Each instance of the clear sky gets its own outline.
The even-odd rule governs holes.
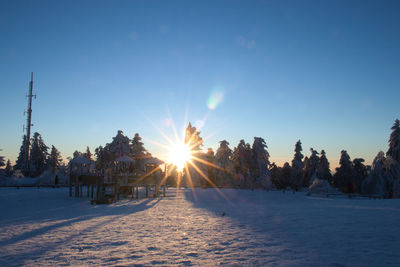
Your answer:
[[[346,149],[352,158],[363,157],[369,164],[380,149],[386,151],[391,127],[395,119],[400,117],[400,1],[133,1],[1,1],[0,2],[0,89],[1,95],[0,154],[15,161],[22,141],[28,86],[31,72],[35,75],[34,93],[38,96],[33,102],[33,131],[41,133],[47,146],[56,145],[64,159],[76,150],[84,151],[88,145],[93,152],[95,147],[110,142],[119,129],[131,138],[138,131],[144,138],[146,149],[164,159],[165,150],[148,140],[167,143],[154,125],[171,137],[173,133],[166,119],[170,116],[179,128],[183,128],[185,119],[201,127],[201,135],[206,138],[204,148],[210,147],[217,148],[219,140],[228,139],[233,150],[241,138],[252,144],[254,135],[266,139],[271,157],[279,165],[292,159],[294,144],[301,138],[305,155],[309,155],[309,148],[325,149],[332,168],[337,166],[341,150]]]

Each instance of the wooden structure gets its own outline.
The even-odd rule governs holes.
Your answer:
[[[69,195],[72,196],[72,188],[74,185],[75,189],[75,196],[78,197],[83,194],[82,193],[82,185],[78,178],[81,175],[87,175],[90,173],[90,169],[91,161],[88,159],[82,156],[78,156],[76,157],[70,161],[70,169],[69,190]]]
[[[164,174],[158,166],[164,163],[156,158],[145,159],[145,170],[143,171],[132,169],[134,160],[127,156],[123,156],[116,159],[112,168],[104,170],[101,175],[90,173],[89,162],[78,157],[71,160],[70,189],[70,196],[72,196],[72,189],[74,184],[75,192],[75,197],[83,197],[83,187],[87,187],[87,197],[91,197],[91,203],[103,204],[115,202],[119,200],[121,195],[125,197],[131,196],[131,198],[139,199],[139,189],[145,190],[145,197],[149,197],[151,191],[153,197],[159,196],[160,192],[162,178]],[[165,196],[165,184],[161,195]]]

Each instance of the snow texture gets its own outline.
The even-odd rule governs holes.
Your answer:
[[[225,189],[220,191],[222,196],[214,189],[196,189],[194,195],[190,189],[177,191],[173,188],[169,189],[165,198],[153,199],[125,200],[109,205],[90,205],[87,198],[68,198],[68,188],[0,188],[0,266],[26,265],[31,266],[81,265],[142,266],[156,265],[201,266],[231,265],[238,266],[265,266],[269,265],[302,266],[400,266],[400,199],[386,200],[307,197],[304,192],[294,194],[275,191]]]

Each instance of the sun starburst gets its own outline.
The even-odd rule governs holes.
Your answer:
[[[187,162],[191,161],[193,152],[189,146],[183,142],[182,142],[171,145],[170,150],[168,162],[174,165],[175,165],[176,168],[178,172],[182,172]]]
[[[190,125],[186,128],[182,128],[180,136],[168,111],[169,118],[167,119],[168,125],[173,132],[174,136],[169,136],[150,120],[148,120],[167,142],[167,144],[148,139],[146,140],[164,149],[164,151],[168,152],[164,176],[160,183],[160,185],[164,184],[170,176],[175,174],[177,191],[179,190],[181,183],[184,182],[184,184],[192,189],[195,199],[196,195],[194,188],[202,185],[207,187],[210,186],[216,189],[219,194],[224,198],[229,201],[215,183],[214,178],[210,178],[208,174],[210,170],[215,175],[219,175],[224,172],[231,172],[231,171],[217,165],[212,161],[207,160],[200,147],[202,146],[204,140],[200,137],[196,127],[192,127],[190,123],[187,123],[186,118],[184,125]],[[211,136],[209,136],[204,139],[208,139]]]

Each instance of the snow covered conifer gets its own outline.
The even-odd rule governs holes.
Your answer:
[[[225,141],[227,140],[223,140],[218,143],[220,143],[220,147],[217,150],[216,154],[216,158],[221,167],[225,168],[230,162],[231,161],[232,151],[229,147],[229,142]]]
[[[245,167],[243,175],[244,175],[244,181],[243,185],[246,187],[250,186],[251,179],[251,175],[250,170],[252,166],[253,158],[253,152],[250,144],[248,143],[246,143],[244,152],[244,162]]]
[[[392,132],[389,139],[389,148],[386,154],[386,159],[382,151],[380,151],[374,160],[371,170],[369,174],[362,183],[362,193],[367,194],[375,194],[380,195],[386,197],[393,197],[400,198],[400,122],[397,118],[394,124],[391,128]]]
[[[73,153],[73,158],[75,158],[79,156],[82,156],[83,154],[83,153],[77,150],[76,149]]]
[[[207,175],[207,177],[211,180],[214,185],[216,184],[215,176],[216,170],[217,172],[216,168],[210,165],[206,165]],[[208,148],[207,152],[205,155],[205,161],[213,165],[215,165],[215,156],[214,152],[212,148]]]
[[[142,137],[138,134],[140,133],[135,133],[134,137],[131,142],[130,147],[130,153],[133,159],[135,159],[135,168],[138,169],[144,169],[144,159],[148,156],[147,151],[144,146],[144,143],[140,140],[142,140]]]
[[[245,169],[246,169],[247,162],[246,161],[246,145],[244,140],[242,138],[239,143],[237,147],[235,147],[233,152],[232,155],[232,159],[234,163],[236,173],[240,173],[242,174],[246,173]]]
[[[279,189],[283,189],[283,190],[292,185],[292,181],[291,177],[292,173],[292,169],[287,161],[283,166],[284,167],[279,167],[273,162],[270,166],[269,170],[270,172],[271,181],[275,188]]]
[[[8,158],[5,169],[5,173],[7,176],[11,176],[12,174],[12,168],[10,160]]]
[[[36,176],[41,174],[47,167],[48,152],[48,148],[45,144],[41,136],[38,132],[35,132],[32,138],[31,145],[30,157],[30,161],[31,165],[30,167],[31,175]]]
[[[109,165],[106,164],[110,163],[108,161],[108,157],[106,149],[101,146],[100,146],[95,149],[96,163],[96,169],[100,170],[105,168]]]
[[[295,145],[295,152],[294,157],[292,161],[291,176],[291,180],[290,184],[293,189],[298,190],[302,185],[304,177],[304,173],[303,169],[304,167],[303,158],[303,154],[301,153],[302,149],[301,141],[299,140],[298,140]]]
[[[142,158],[146,155],[147,151],[144,146],[144,144],[145,143],[141,142],[142,138],[139,134],[140,133],[135,133],[134,137],[131,142],[130,146],[131,150],[131,154],[134,159],[137,159]]]
[[[117,134],[114,138],[113,136],[113,140],[109,147],[110,152],[112,153],[114,157],[113,160],[121,156],[130,154],[130,140],[127,136],[123,135],[123,131],[119,130],[118,130]]]
[[[92,160],[92,154],[88,145],[86,151],[83,155],[84,157],[90,160]]]
[[[5,160],[3,156],[0,156],[0,167],[6,166],[5,165]]]
[[[229,144],[230,143],[225,140],[219,141],[220,145],[220,146],[217,150],[215,156],[217,162],[219,166],[225,170],[223,173],[221,170],[219,177],[217,177],[222,179],[218,179],[217,184],[220,185],[224,184],[233,177],[228,173],[232,170],[233,163],[231,159],[232,154],[232,150],[229,148]]]
[[[389,148],[386,154],[387,156],[391,156],[393,159],[399,162],[400,162],[400,123],[399,119],[396,119],[394,124],[391,129],[393,131],[392,132],[389,139]]]
[[[203,140],[200,136],[200,132],[198,131],[197,131],[196,127],[193,127],[189,121],[188,127],[186,128],[185,137],[185,144],[189,146],[190,147],[192,151],[196,151],[200,150],[202,145],[203,145]]]
[[[25,160],[26,160],[26,153],[27,139],[25,134],[23,137],[23,139],[22,144],[20,148],[20,151],[18,157],[14,166],[14,170],[19,170],[25,175],[29,175],[25,172],[27,172],[27,168]]]
[[[185,133],[184,144],[190,148],[192,155],[201,158],[202,156],[201,149],[202,144],[203,146],[203,140],[200,136],[200,132],[198,131],[197,131],[196,127],[192,126],[190,122],[189,122],[188,126],[186,129]],[[200,186],[201,184],[201,179],[204,179],[199,177],[202,176],[197,172],[193,166],[189,164],[186,169],[191,173],[186,176],[187,178],[191,177],[192,182],[188,181],[188,182],[194,186]]]
[[[270,165],[269,172],[270,170],[271,180],[272,184],[277,188],[280,188],[279,177],[279,173],[280,171],[278,167],[275,163],[276,162],[272,162]]]
[[[248,184],[249,173],[250,167],[252,163],[252,151],[251,147],[249,143],[244,143],[246,142],[242,139],[234,150],[232,155],[232,159],[234,163],[235,172],[237,173],[238,177],[240,177],[241,181],[240,182],[241,186],[247,186]]]
[[[312,148],[310,148],[311,155],[310,156],[305,163],[305,174],[303,182],[303,186],[307,187],[313,182],[312,179],[313,175],[315,177],[316,172],[319,161],[318,152]]]
[[[383,152],[380,151],[374,160],[372,166],[371,171],[367,178],[366,178],[362,184],[362,193],[369,195],[377,195],[386,197],[389,196],[389,187],[385,165],[385,161],[386,159]]]
[[[288,162],[285,162],[285,163],[282,168],[280,172],[280,176],[279,178],[280,184],[282,187],[282,189],[285,189],[291,185],[291,168]]]
[[[260,186],[265,188],[269,188],[271,183],[270,179],[269,166],[270,165],[269,158],[269,154],[266,148],[268,148],[264,139],[260,137],[254,137],[254,141],[252,147],[252,175],[253,181],[255,186]]]
[[[334,186],[338,188],[342,191],[346,193],[352,193],[353,189],[352,172],[353,174],[352,167],[350,157],[347,152],[346,150],[342,150],[341,153],[340,162],[339,160],[340,167],[336,169],[336,173],[334,174],[333,181]]]
[[[332,176],[330,172],[329,162],[327,158],[326,157],[326,153],[323,149],[321,152],[321,157],[319,158],[319,162],[317,168],[317,177],[322,180],[326,180],[330,182],[332,182]]]
[[[361,193],[362,185],[363,182],[367,176],[367,167],[363,164],[364,160],[365,159],[359,158],[355,158],[357,159],[354,159],[352,164],[353,174],[353,182],[354,192]]]
[[[51,150],[48,160],[48,164],[50,167],[53,173],[55,173],[61,165],[62,163],[62,159],[60,153],[53,144]]]

